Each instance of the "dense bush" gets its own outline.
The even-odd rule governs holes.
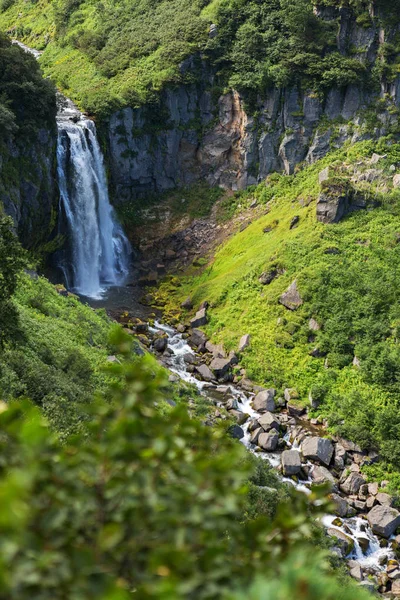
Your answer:
[[[277,481],[266,474],[266,465],[254,470],[254,459],[248,460],[242,445],[189,417],[184,408],[175,408],[165,417],[155,407],[165,382],[161,373],[145,360],[110,366],[114,378],[122,382],[115,390],[112,404],[99,400],[92,406],[87,433],[74,435],[63,447],[49,430],[40,415],[27,404],[1,405],[0,418],[0,595],[11,600],[60,600],[64,598],[122,600],[130,598],[162,600],[239,598],[252,597],[318,600],[365,600],[369,597],[354,586],[340,586],[331,575],[323,554],[315,550],[312,519],[326,508],[319,495],[292,494],[289,500],[281,503],[277,513],[246,515],[249,499],[246,482],[250,476],[263,485]],[[263,577],[263,595],[255,581],[256,576]]]
[[[396,72],[397,48],[373,70],[367,68],[360,60],[338,52],[337,43],[338,20],[326,21],[317,17],[311,0],[170,0],[132,2],[121,0],[94,4],[88,0],[60,0],[37,3],[16,0],[16,4],[0,16],[0,26],[7,28],[15,27],[17,35],[28,42],[45,48],[42,64],[46,72],[70,95],[88,111],[104,117],[121,106],[135,106],[158,100],[160,89],[167,84],[197,79],[193,69],[188,73],[181,66],[189,55],[206,56],[217,68],[216,89],[233,86],[244,94],[248,102],[256,103],[257,96],[271,86],[299,85],[311,89],[323,97],[332,86],[344,87],[350,83],[375,85],[381,77],[392,78]],[[360,26],[371,26],[370,3],[363,0],[324,0],[320,5],[349,7]],[[376,20],[396,18],[397,3],[379,0]],[[218,35],[212,39],[207,36],[211,22],[218,24]],[[49,43],[49,32],[55,29],[55,39]]]
[[[9,39],[0,32],[0,133],[10,133],[19,130],[20,141],[25,135],[29,135],[41,128],[54,128],[56,111],[55,90],[51,82],[43,78],[37,62],[33,56],[23,51],[17,45],[12,45]]]

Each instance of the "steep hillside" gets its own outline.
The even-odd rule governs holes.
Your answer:
[[[400,467],[400,449],[398,439],[400,390],[398,365],[400,356],[398,347],[400,252],[399,239],[400,223],[398,177],[400,146],[388,140],[377,143],[366,142],[346,147],[294,176],[273,175],[263,184],[233,197],[227,210],[238,211],[256,202],[267,209],[264,217],[251,221],[220,248],[200,275],[188,274],[176,289],[173,282],[163,286],[160,297],[172,319],[185,319],[189,315],[178,306],[190,295],[195,307],[205,300],[210,303],[209,322],[205,329],[215,343],[223,342],[229,350],[236,349],[242,335],[251,334],[251,347],[240,358],[248,377],[260,385],[279,389],[294,388],[300,405],[309,406],[312,398],[314,416],[328,416],[331,428],[365,446],[380,447],[385,460],[396,468]],[[339,211],[329,219],[322,211],[326,198],[335,207],[339,198],[353,198],[346,211],[355,211],[337,223],[331,222],[340,219]],[[291,311],[279,301],[294,281],[301,297],[295,297]],[[330,170],[328,179],[319,184],[319,174],[327,166]],[[317,199],[319,219],[315,216]]]

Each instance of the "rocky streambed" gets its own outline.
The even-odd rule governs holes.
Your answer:
[[[227,354],[222,346],[212,344],[200,329],[206,308],[202,306],[190,326],[181,324],[174,328],[155,322],[153,327],[142,321],[129,318],[129,332],[136,333],[140,341],[154,353],[162,364],[171,371],[170,381],[183,380],[193,385],[216,406],[210,420],[234,418],[235,424],[231,429],[231,434],[238,439],[252,452],[269,461],[279,472],[284,480],[307,494],[313,484],[327,483],[331,486],[332,514],[324,516],[323,523],[329,536],[335,541],[333,551],[347,560],[349,573],[362,586],[375,591],[386,597],[400,597],[400,513],[393,505],[393,498],[386,492],[387,482],[367,482],[361,467],[380,460],[376,452],[366,452],[350,441],[327,435],[326,424],[308,417],[307,410],[296,402],[296,390],[286,389],[281,398],[275,389],[265,389],[253,384],[241,368],[241,378],[233,376],[232,367],[240,369],[239,358],[235,352]],[[245,351],[251,340],[246,334],[240,341],[239,353]]]

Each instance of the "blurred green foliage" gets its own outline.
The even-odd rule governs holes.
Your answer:
[[[267,516],[261,512],[253,518],[245,518],[248,502],[247,480],[252,475],[258,483],[265,484],[265,467],[254,471],[254,462],[240,443],[190,417],[183,407],[175,408],[166,416],[159,413],[155,405],[166,382],[163,373],[154,369],[154,362],[144,359],[110,365],[109,370],[115,381],[112,404],[99,399],[91,405],[86,432],[71,436],[63,445],[47,426],[38,410],[25,402],[0,407],[0,595],[11,600],[34,598],[38,600],[154,598],[158,600],[240,598],[242,588],[246,597],[329,600],[333,598],[364,600],[369,596],[351,584],[342,586],[337,583],[325,555],[313,547],[313,519],[327,509],[320,491],[308,496],[294,492]],[[253,583],[256,576],[265,578],[265,588],[260,595],[260,583]],[[128,348],[118,333],[112,341]]]

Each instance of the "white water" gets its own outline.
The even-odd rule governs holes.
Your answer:
[[[57,158],[57,169],[61,200],[67,218],[72,258],[70,266],[62,265],[67,285],[79,294],[94,299],[100,299],[107,288],[124,284],[129,271],[131,249],[130,244],[116,218],[109,200],[107,181],[103,157],[98,141],[94,122],[84,117],[70,100],[58,93],[59,110],[57,115],[58,133]],[[38,59],[42,53],[33,49],[14,39],[12,43],[17,45]]]
[[[385,556],[389,559],[394,558],[394,554],[390,547],[384,548],[380,546],[379,540],[373,533],[366,519],[358,517],[340,519],[342,526],[331,524],[338,518],[327,514],[322,520],[323,525],[327,528],[335,529],[344,533],[354,541],[354,549],[348,557],[358,562],[362,568],[377,572],[385,568],[380,562]],[[205,395],[207,394],[207,384],[198,380],[189,373],[183,357],[187,354],[194,355],[193,351],[181,335],[171,328],[156,322],[155,328],[151,328],[153,332],[162,331],[168,335],[168,347],[173,352],[171,371],[175,373],[183,380],[193,384]],[[247,395],[234,386],[230,386],[230,395],[236,398],[240,411],[254,417],[260,416],[251,406],[254,396],[253,394]],[[250,443],[249,420],[242,427],[245,434],[241,441],[248,450],[269,461],[274,468],[280,465],[280,453],[262,453],[256,452],[255,447]],[[296,487],[298,491],[309,494],[312,480],[295,483],[291,478],[282,477],[283,481]],[[358,540],[363,537],[368,539],[369,543],[368,547],[364,553]],[[292,445],[287,441],[288,447]]]
[[[115,217],[114,212],[109,200],[107,182],[103,158],[96,134],[94,122],[83,118],[76,123],[58,118],[58,144],[57,148],[58,174],[61,201],[66,216],[71,249],[71,267],[66,275],[68,286],[81,295],[99,299],[108,287],[122,285],[129,271],[130,245]]]

